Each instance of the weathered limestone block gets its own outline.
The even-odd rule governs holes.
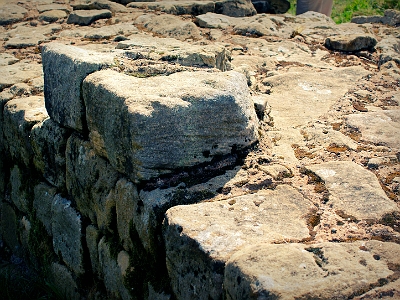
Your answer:
[[[27,15],[28,11],[24,8],[15,4],[6,4],[6,2],[4,2],[0,11],[0,24],[1,26],[11,24],[20,21]]]
[[[398,46],[398,37],[392,36],[386,36],[378,43],[376,48],[380,50],[381,54],[380,53],[379,65],[381,65],[389,61],[393,61],[397,63],[398,65],[400,62],[400,50]]]
[[[4,48],[25,48],[33,46],[39,46],[37,45],[46,41],[50,41],[50,36],[54,33],[62,29],[61,25],[57,24],[51,24],[43,26],[37,27],[32,27],[25,25],[18,25],[13,29],[7,32],[7,40],[4,44]],[[33,62],[30,60],[26,60],[30,63]]]
[[[211,12],[207,12],[206,14],[203,14],[196,16],[196,22],[200,27],[205,28],[215,28],[224,29],[230,26],[236,22],[238,22],[238,19],[231,17]]]
[[[250,246],[235,253],[226,264],[224,286],[226,290],[226,299],[249,299],[253,297],[257,299],[263,298],[280,299],[321,299],[327,297],[335,299],[347,299],[364,290],[368,291],[373,286],[380,286],[382,282],[388,281],[393,272],[391,269],[394,264],[398,264],[399,260],[396,254],[400,249],[398,244],[373,241],[362,242],[358,241],[353,243],[324,243],[308,245],[304,244],[259,244]]]
[[[85,240],[86,238],[86,244],[88,248],[90,259],[91,264],[93,273],[99,278],[101,278],[102,271],[100,267],[99,258],[98,246],[100,241],[101,236],[99,231],[95,226],[91,225],[89,225],[86,229]]]
[[[360,139],[363,141],[395,148],[400,149],[400,139],[397,137],[400,129],[400,110],[381,110],[383,111],[369,112],[349,115],[345,117],[345,124],[349,127],[355,129],[361,133]]]
[[[81,217],[71,205],[71,201],[64,198],[58,193],[53,200],[51,210],[52,224],[51,222],[53,241],[53,246],[55,253],[60,253],[64,262],[76,275],[80,275],[84,273],[83,262],[83,249],[82,242],[81,221]]]
[[[52,119],[48,118],[43,121],[33,126],[31,132],[31,142],[34,155],[33,159],[35,166],[43,175],[46,180],[51,184],[59,188],[63,188],[65,185],[66,169],[66,164],[65,153],[67,140],[70,134],[70,130],[62,127]]]
[[[43,224],[48,234],[51,235],[52,233],[52,203],[55,196],[57,192],[56,188],[51,186],[46,183],[40,183],[34,187],[34,194],[33,207],[36,212],[36,216]]]
[[[196,40],[201,39],[201,35],[200,31],[195,24],[191,21],[184,21],[179,17],[171,15],[144,15],[139,17],[135,20],[135,24],[140,24],[152,32],[162,36],[169,37],[184,41],[188,39],[192,39]]]
[[[112,17],[112,13],[110,10],[104,9],[99,10],[95,9],[97,10],[76,10],[70,13],[68,17],[67,22],[69,24],[75,24],[83,26],[87,26],[96,21],[100,19],[108,19]]]
[[[103,272],[104,284],[109,294],[112,298],[118,299],[120,298],[124,300],[132,299],[128,289],[124,286],[124,277],[129,266],[129,256],[127,252],[123,251],[118,253],[117,257],[113,257],[111,252],[110,245],[104,236],[100,241],[98,245],[99,260],[102,272]]]
[[[62,295],[68,299],[75,300],[83,299],[79,294],[77,285],[70,271],[64,266],[60,264],[56,263],[52,263],[49,272],[49,277],[50,282]]]
[[[75,201],[78,209],[81,214],[90,218],[91,222],[96,225],[101,229],[105,229],[110,226],[112,219],[112,208],[115,207],[115,201],[110,194],[116,183],[118,178],[118,174],[108,161],[96,154],[89,142],[82,140],[74,134],[68,139],[66,151],[66,186],[69,193]]]
[[[283,18],[278,16],[274,16],[262,14],[246,18],[243,18],[238,21],[234,22],[234,27],[233,29],[236,34],[244,35],[259,36],[278,36],[282,38],[289,38],[293,32],[293,28],[285,23]]]
[[[42,121],[48,117],[44,104],[44,100],[43,97],[37,96],[30,96],[32,97],[14,99],[7,102],[4,108],[4,129],[3,127],[6,146],[12,158],[23,163],[27,166],[29,165],[33,157],[33,153],[30,138],[30,133],[33,126]]]
[[[91,141],[99,154],[106,156],[114,167],[122,173],[126,174],[134,181],[151,178],[178,168],[191,166],[210,161],[214,156],[227,154],[250,145],[258,139],[258,122],[250,96],[245,77],[237,72],[216,73],[198,72],[183,72],[170,75],[143,79],[129,76],[108,70],[89,75],[84,81],[83,90],[87,113],[87,118]]]
[[[126,251],[132,250],[133,245],[130,234],[131,227],[134,223],[135,209],[138,209],[138,204],[139,198],[136,186],[132,183],[124,178],[119,180],[116,184],[113,196],[112,196],[115,200],[116,213],[117,217],[117,226],[120,242]]]
[[[85,130],[85,111],[81,94],[81,85],[83,80],[87,75],[113,63],[113,55],[85,50],[77,47],[55,43],[50,43],[43,46],[42,57],[44,76],[44,89],[46,108],[51,118],[63,126],[80,131]]]
[[[127,56],[132,58],[141,57],[153,60],[158,60],[171,62],[180,64],[184,66],[197,66],[202,67],[217,68],[223,71],[230,70],[230,52],[222,45],[210,45],[196,46],[171,38],[161,38],[138,34],[132,36],[127,40],[119,42],[116,49],[124,49]]]
[[[323,243],[310,245],[300,244],[285,244],[281,245],[261,244],[250,246],[234,254],[227,264],[225,271],[225,279],[224,283],[227,299],[248,299],[252,297],[263,297],[285,299],[323,299],[329,294],[329,298],[340,299],[347,299],[364,290],[368,290],[373,286],[381,286],[380,282],[390,281],[389,276],[393,275],[392,266],[398,264],[399,260],[396,254],[400,249],[399,245],[392,243],[384,243],[376,241],[358,242],[352,243]]]
[[[103,39],[109,39],[114,36],[128,36],[137,32],[138,32],[138,30],[134,25],[125,23],[121,23],[123,24],[115,24],[107,26],[105,26],[97,28],[90,28],[86,34],[84,34],[84,37],[90,39],[94,40]]]
[[[25,213],[29,213],[32,203],[31,204],[30,193],[31,193],[29,185],[30,178],[27,176],[28,175],[15,164],[11,170],[10,175],[10,183],[11,187],[10,198],[12,203],[21,211]]]
[[[365,50],[373,50],[377,43],[376,39],[372,36],[368,35],[341,35],[337,36],[333,36],[329,37],[325,40],[325,46],[329,49],[341,51],[350,52]]]
[[[225,264],[232,254],[244,246],[262,242],[269,242],[300,241],[309,237],[309,231],[305,217],[312,211],[313,205],[294,189],[288,186],[279,186],[274,190],[262,190],[254,194],[250,194],[216,202],[207,202],[185,206],[175,206],[167,211],[164,223],[164,235],[168,270],[171,280],[172,288],[179,299],[220,299],[223,294],[223,281]]]
[[[329,203],[335,210],[354,217],[359,220],[364,219],[379,219],[385,214],[398,211],[397,204],[386,196],[374,174],[355,163],[350,161],[333,161],[315,165],[307,166],[307,169],[313,172],[323,180],[329,192]]]
[[[8,53],[0,53],[0,66],[4,66],[11,65],[19,61],[20,60],[13,55]]]

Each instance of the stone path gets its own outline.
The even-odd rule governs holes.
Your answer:
[[[110,296],[123,298],[176,299],[298,299],[394,299],[400,296],[400,89],[399,12],[387,11],[384,17],[359,17],[352,23],[337,25],[324,15],[309,12],[300,16],[257,14],[249,1],[237,1],[235,8],[229,1],[172,1],[168,2],[11,0],[0,2],[0,104],[0,146],[5,156],[0,159],[0,247],[14,250],[16,256],[24,257],[21,249],[30,244],[30,231],[38,221],[49,235],[56,255],[51,257],[49,276],[70,298],[95,297],[84,293],[91,288],[100,300]],[[32,166],[40,177],[32,188],[25,190],[25,182],[34,181],[28,171]],[[54,160],[44,159],[46,153],[54,154]],[[81,279],[95,277],[95,282]],[[249,146],[245,155],[240,151]]]

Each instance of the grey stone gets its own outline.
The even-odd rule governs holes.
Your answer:
[[[1,73],[4,75],[0,77],[0,91],[17,83],[25,82],[33,78],[38,77],[43,75],[42,66],[41,64],[35,63],[29,60],[23,60],[18,62],[11,65],[3,66],[0,67]]]
[[[83,259],[83,247],[82,242],[81,217],[71,205],[71,201],[64,198],[58,193],[53,199],[51,210],[52,220],[51,228],[52,226],[53,245],[54,251],[61,254],[62,259],[67,266],[78,276],[84,274]]]
[[[290,2],[286,0],[251,0],[252,3],[257,12],[257,13],[282,14],[286,13],[289,10],[290,6]]]
[[[137,34],[129,37],[129,39],[118,43],[117,48],[125,50],[125,55],[129,57],[139,57],[157,61],[165,61],[185,66],[198,67],[216,68],[222,71],[226,71],[231,69],[230,62],[230,53],[224,45],[194,45],[171,38],[165,38],[153,37],[145,35],[141,35]]]
[[[350,215],[358,220],[367,219],[379,219],[384,215],[398,210],[396,203],[389,199],[379,184],[378,180],[374,174],[355,163],[350,161],[333,161],[315,165],[307,166],[308,169],[316,174],[324,181],[325,185],[329,192],[329,202],[331,207],[340,215]]]
[[[68,17],[67,22],[69,24],[75,24],[83,26],[87,26],[96,21],[100,19],[108,19],[112,17],[112,13],[110,10],[104,9],[100,9],[102,10],[76,10],[70,13]]]
[[[215,3],[215,13],[222,14],[234,17],[242,17],[255,15],[257,13],[251,1],[252,0],[238,0],[228,1],[220,0],[216,2]]]
[[[43,13],[43,12],[56,10],[63,11],[67,13],[69,13],[71,10],[68,6],[63,4],[52,3],[50,4],[41,4],[37,5],[37,9],[39,13]]]
[[[139,24],[143,26],[150,31],[162,36],[174,38],[179,40],[183,40],[192,39],[197,40],[201,38],[200,30],[197,27],[192,21],[184,21],[179,17],[171,15],[144,15],[139,17],[135,20],[135,24]]]
[[[108,26],[103,26],[99,28],[92,28],[83,36],[86,38],[94,40],[101,39],[109,39],[114,36],[120,35],[124,35],[127,36],[132,34],[136,32],[138,32],[138,30],[134,25],[130,24],[122,23],[124,24],[116,24]]]
[[[57,192],[57,189],[43,182],[39,184],[34,187],[34,194],[33,207],[36,212],[36,216],[43,224],[48,234],[51,235],[52,233],[52,226],[51,228],[52,222],[51,211],[53,199]]]
[[[102,271],[100,267],[99,258],[98,246],[101,236],[99,231],[95,226],[91,225],[89,225],[86,229],[85,235],[86,243],[89,253],[91,265],[94,274],[99,278],[101,278]]]
[[[387,165],[392,163],[396,163],[397,161],[397,160],[396,156],[390,156],[388,157],[374,157],[369,159],[367,165],[368,169],[377,169],[381,166]]]
[[[10,176],[10,199],[13,204],[21,211],[25,213],[29,213],[31,205],[30,197],[30,193],[29,180],[27,174],[16,165],[11,169]]]
[[[85,111],[81,94],[81,85],[83,80],[87,75],[113,63],[113,54],[108,54],[100,53],[58,43],[50,43],[43,46],[42,57],[44,76],[44,91],[46,104],[46,108],[51,118],[63,126],[80,131],[84,130],[85,118]],[[62,68],[63,72],[59,72]]]
[[[91,140],[97,152],[106,156],[117,170],[127,175],[134,181],[150,178],[184,166],[190,166],[209,161],[216,155],[231,153],[232,148],[239,149],[249,146],[257,140],[258,136],[257,130],[258,122],[244,76],[235,72],[216,73],[198,72],[183,72],[161,77],[155,77],[142,79],[129,76],[108,70],[104,70],[90,75],[84,80],[83,89]]]
[[[138,207],[139,198],[136,186],[124,178],[119,180],[116,184],[114,194],[113,196],[115,200],[117,221],[117,226],[119,238],[123,247],[127,251],[132,250],[133,244],[131,238],[130,231],[135,222],[138,222],[134,219],[135,215],[135,211]]]
[[[127,265],[126,267],[125,263],[123,268],[120,267],[123,266],[119,264],[121,260],[120,255],[125,257],[129,255],[125,251],[118,253],[117,257],[113,257],[111,253],[110,245],[107,241],[104,236],[100,241],[98,247],[99,259],[104,278],[104,284],[110,297],[115,298],[120,298],[124,300],[131,299],[132,298],[128,290],[124,285],[124,275],[123,275],[126,271]],[[117,260],[120,258],[120,261]],[[124,261],[126,262],[126,258]]]
[[[95,10],[106,9],[114,13],[125,13],[129,11],[124,5],[118,3],[114,3],[118,1],[99,0],[91,1],[82,0],[80,1],[76,1],[70,5],[75,9],[73,10]]]
[[[89,143],[79,138],[74,134],[68,139],[66,151],[66,186],[69,193],[75,201],[78,209],[81,214],[90,218],[91,222],[97,225],[99,229],[106,229],[110,227],[112,220],[112,210],[115,206],[115,200],[109,194],[116,184],[118,177],[117,171],[103,158],[97,155]]]
[[[2,7],[0,11],[0,25],[6,25],[21,21],[27,15],[28,11],[24,8],[15,4],[2,4]]]
[[[65,153],[67,140],[70,134],[70,130],[62,127],[52,120],[48,118],[32,127],[31,134],[31,143],[34,154],[33,161],[36,167],[43,175],[46,180],[51,184],[59,188],[63,188],[65,186],[66,170],[66,164]]]
[[[379,65],[383,65],[387,62],[392,61],[396,62],[398,65],[400,62],[400,50],[398,46],[399,41],[398,43],[399,38],[398,37],[386,36],[380,41],[378,43],[376,47],[381,53],[379,59]]]
[[[236,34],[255,36],[259,37],[262,36],[277,36],[283,38],[289,38],[293,33],[293,27],[286,25],[287,24],[278,18],[280,17],[272,17],[269,15],[262,14],[254,16],[240,19],[240,21],[235,23],[233,30]]]
[[[383,111],[372,112],[368,112],[360,114],[353,114],[345,117],[345,124],[349,127],[355,129],[361,133],[360,139],[363,141],[381,145],[385,145],[389,147],[400,148],[400,141],[397,136],[400,126],[400,110],[381,110]]]
[[[230,26],[236,22],[238,22],[236,18],[234,18],[227,16],[219,14],[208,12],[208,13],[196,16],[196,22],[200,27],[205,28],[215,28],[224,29]]]
[[[77,300],[82,299],[78,291],[78,287],[76,282],[73,276],[66,266],[56,263],[52,263],[49,271],[50,283],[62,296],[72,300]]]
[[[358,242],[352,243],[321,243],[309,245],[301,244],[285,244],[279,245],[263,244],[253,245],[235,253],[226,264],[224,286],[226,290],[226,299],[273,298],[291,299],[296,298],[322,299],[328,295],[332,298],[341,299],[347,299],[359,291],[368,290],[379,282],[388,280],[393,274],[390,266],[399,260],[393,254],[400,250],[399,245],[392,243],[384,243],[376,241]]]
[[[372,23],[381,23],[387,25],[394,26],[398,26],[400,23],[400,12],[397,10],[393,9],[389,9],[384,11],[384,16],[358,16],[351,18],[351,22],[359,24]]]
[[[352,52],[364,50],[368,50],[372,51],[377,43],[376,39],[374,37],[366,35],[361,36],[357,35],[341,35],[337,36],[328,37],[325,41],[325,46],[329,49],[348,52]]]
[[[63,19],[67,17],[67,13],[65,11],[61,10],[49,10],[41,13],[40,14],[38,18],[40,20],[42,20],[48,22],[55,22],[61,19]]]
[[[232,254],[247,245],[252,245],[259,242],[280,243],[287,241],[300,241],[309,237],[309,231],[304,217],[313,210],[313,205],[292,187],[280,185],[274,190],[261,190],[256,193],[231,198],[227,200],[208,202],[184,206],[176,206],[167,210],[164,222],[164,236],[166,248],[167,266],[173,291],[178,298],[185,299],[219,299],[223,294],[222,288],[225,264]]]
[[[30,138],[31,129],[36,124],[42,121],[48,117],[44,104],[44,99],[40,96],[33,96],[25,98],[18,98],[8,101],[4,108],[4,134],[6,145],[12,158],[23,163],[27,166],[31,163],[33,157],[33,153]]]

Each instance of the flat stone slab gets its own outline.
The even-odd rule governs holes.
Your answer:
[[[399,136],[400,124],[400,110],[381,110],[383,111],[369,112],[349,115],[345,117],[345,121],[346,125],[361,132],[361,140],[379,145],[384,145],[395,148],[400,149],[400,140]]]
[[[106,0],[95,0],[91,1],[83,0],[78,0],[71,4],[74,10],[96,10],[105,9],[109,10],[114,13],[124,13],[129,11],[124,5],[120,4],[121,3],[123,3],[123,1],[118,1],[119,3],[114,2]]]
[[[324,299],[328,294],[331,299],[350,299],[355,295],[359,295],[381,286],[383,282],[390,282],[394,272],[393,265],[398,265],[400,245],[392,243],[385,243],[377,241],[358,242],[351,243],[323,243],[307,245],[303,244],[263,244],[253,245],[234,254],[227,263],[225,270],[224,286],[226,290],[227,299],[249,299],[253,297],[257,299],[267,297],[273,299]]]
[[[355,163],[350,161],[334,161],[310,166],[306,168],[313,172],[323,180],[329,192],[329,202],[332,207],[340,214],[344,213],[346,215],[352,216],[359,220],[364,219],[380,219],[384,215],[398,210],[396,203],[388,198],[382,189],[375,175],[371,172],[367,170]]]
[[[173,38],[161,38],[138,34],[130,36],[128,40],[122,41],[118,43],[117,48],[125,50],[126,56],[132,58],[144,58],[154,60],[166,61],[180,64],[184,66],[192,66],[216,68],[222,71],[230,70],[230,52],[226,49],[224,45],[202,45],[204,46],[195,45],[177,40]]]
[[[258,139],[258,123],[253,104],[251,100],[245,77],[237,72],[212,73],[206,72],[183,72],[170,75],[145,78],[138,78],[109,70],[103,70],[90,75],[84,80],[83,89],[87,121],[92,143],[99,154],[106,156],[117,170],[130,176],[132,180],[147,179],[178,168],[191,166],[211,160],[214,155],[230,154],[233,148],[238,149],[249,146]]]
[[[4,75],[0,77],[0,91],[17,83],[27,82],[31,79],[42,76],[43,75],[42,66],[41,64],[33,63],[29,60],[23,60],[18,62],[11,65],[3,66],[0,67],[0,73]]]
[[[92,40],[105,39],[110,39],[110,38],[118,35],[129,36],[137,32],[138,32],[138,30],[134,25],[127,23],[119,23],[121,24],[116,24],[107,26],[103,26],[99,28],[91,28],[84,33],[84,37]]]
[[[71,12],[67,20],[68,25],[69,24],[75,24],[83,26],[87,26],[96,21],[100,19],[107,19],[112,17],[112,13],[110,10],[104,9],[100,9],[102,10],[78,10]]]
[[[67,17],[68,15],[65,11],[61,10],[50,10],[39,14],[39,20],[42,20],[48,22],[55,22],[61,19],[63,19]]]
[[[280,185],[274,190],[261,190],[256,193],[231,198],[226,200],[214,202],[206,202],[184,206],[176,206],[168,210],[164,222],[164,235],[167,257],[167,266],[175,294],[182,299],[192,299],[198,297],[205,300],[209,296],[213,299],[218,299],[222,292],[222,284],[225,264],[232,254],[246,246],[262,242],[273,243],[273,242],[300,241],[309,237],[309,231],[306,223],[306,217],[315,207],[291,186]]]
[[[3,66],[11,65],[19,61],[19,59],[15,57],[15,56],[8,53],[0,53],[0,67]]]
[[[47,11],[58,10],[64,11],[64,12],[68,13],[72,10],[66,5],[53,3],[54,4],[43,4],[37,5],[37,9],[39,13],[42,13]]]
[[[308,71],[304,72],[292,72],[267,78],[266,83],[272,87],[272,92],[267,96],[267,100],[271,107],[271,115],[273,118],[275,127],[280,128],[285,128],[299,125],[303,125],[310,121],[315,120],[330,110],[331,106],[345,94],[354,82],[370,73],[361,67],[349,67],[319,72],[317,73]]]
[[[6,4],[1,6],[0,15],[0,25],[6,25],[14,23],[23,20],[26,15],[27,15],[28,11],[24,8],[15,4]]]

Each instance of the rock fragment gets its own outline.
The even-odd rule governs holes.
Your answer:
[[[2,4],[2,6],[0,12],[0,25],[6,25],[21,21],[27,15],[28,11],[24,8],[18,5],[14,4]]]
[[[366,35],[362,36],[356,35],[341,35],[337,36],[328,37],[325,41],[325,46],[329,49],[340,51],[349,52],[353,52],[357,51],[368,50],[372,51],[377,43],[376,39],[374,37]]]
[[[61,10],[50,10],[44,12],[39,15],[39,20],[42,20],[48,22],[55,22],[61,19],[63,19],[67,17],[67,13],[65,11]]]
[[[67,20],[68,25],[69,24],[75,24],[83,26],[87,26],[96,21],[100,19],[108,19],[112,17],[112,12],[106,9],[102,9],[100,10],[78,10],[71,12]]]

